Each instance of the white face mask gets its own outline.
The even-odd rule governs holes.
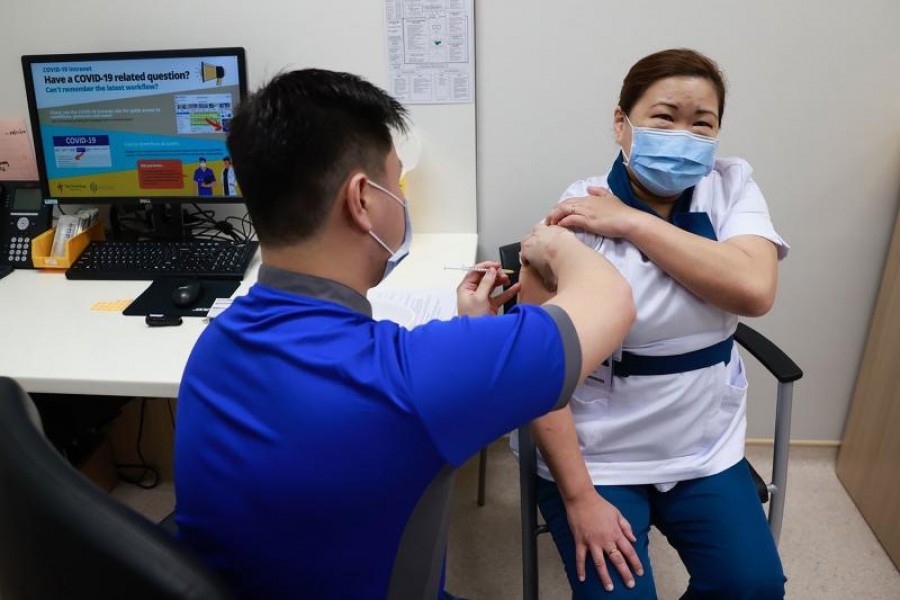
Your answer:
[[[412,238],[412,229],[407,202],[406,202],[385,188],[373,182],[367,180],[368,185],[388,195],[402,206],[404,210],[405,226],[404,238],[400,246],[396,251],[392,251],[386,243],[371,230],[367,233],[374,238],[376,242],[384,248],[390,255],[386,263],[384,272],[381,279],[385,279],[400,262],[409,254]]]
[[[201,169],[205,169],[207,165],[206,162],[201,162],[200,161],[199,166]]]

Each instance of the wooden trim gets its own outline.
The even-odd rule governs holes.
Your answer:
[[[875,308],[870,326],[844,434],[843,443],[836,462],[836,474],[896,566],[900,567],[900,460],[900,437],[896,434],[900,426],[900,371],[897,367],[897,358],[900,353],[900,214],[898,214]]]

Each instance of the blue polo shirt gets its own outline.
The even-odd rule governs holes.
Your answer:
[[[207,327],[190,355],[179,392],[175,461],[176,517],[180,537],[246,599],[437,597],[439,592],[453,469],[481,448],[509,430],[565,404],[577,382],[581,359],[577,336],[567,314],[557,307],[520,306],[506,316],[435,321],[408,331],[388,321],[373,321],[367,298],[336,282],[261,266],[257,284]]]

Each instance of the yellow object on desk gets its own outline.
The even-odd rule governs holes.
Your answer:
[[[55,233],[55,228],[47,231],[32,240],[32,260],[35,268],[64,269],[70,267],[77,259],[92,240],[104,240],[105,236],[102,222],[98,220],[91,227],[68,240],[65,245],[65,252],[63,256],[51,256],[51,250]]]
[[[99,301],[94,303],[90,308],[91,311],[116,312],[120,313],[132,303],[134,299],[116,299],[118,300],[106,301]]]

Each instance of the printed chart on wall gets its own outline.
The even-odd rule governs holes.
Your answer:
[[[475,97],[473,0],[385,0],[385,13],[390,93],[402,103],[418,104],[471,103]]]
[[[44,157],[51,192],[66,196],[198,196],[227,196],[215,174],[221,172],[227,154],[226,137],[232,116],[240,97],[237,60],[232,57],[209,57],[66,63],[62,65],[34,64],[35,94]]]

